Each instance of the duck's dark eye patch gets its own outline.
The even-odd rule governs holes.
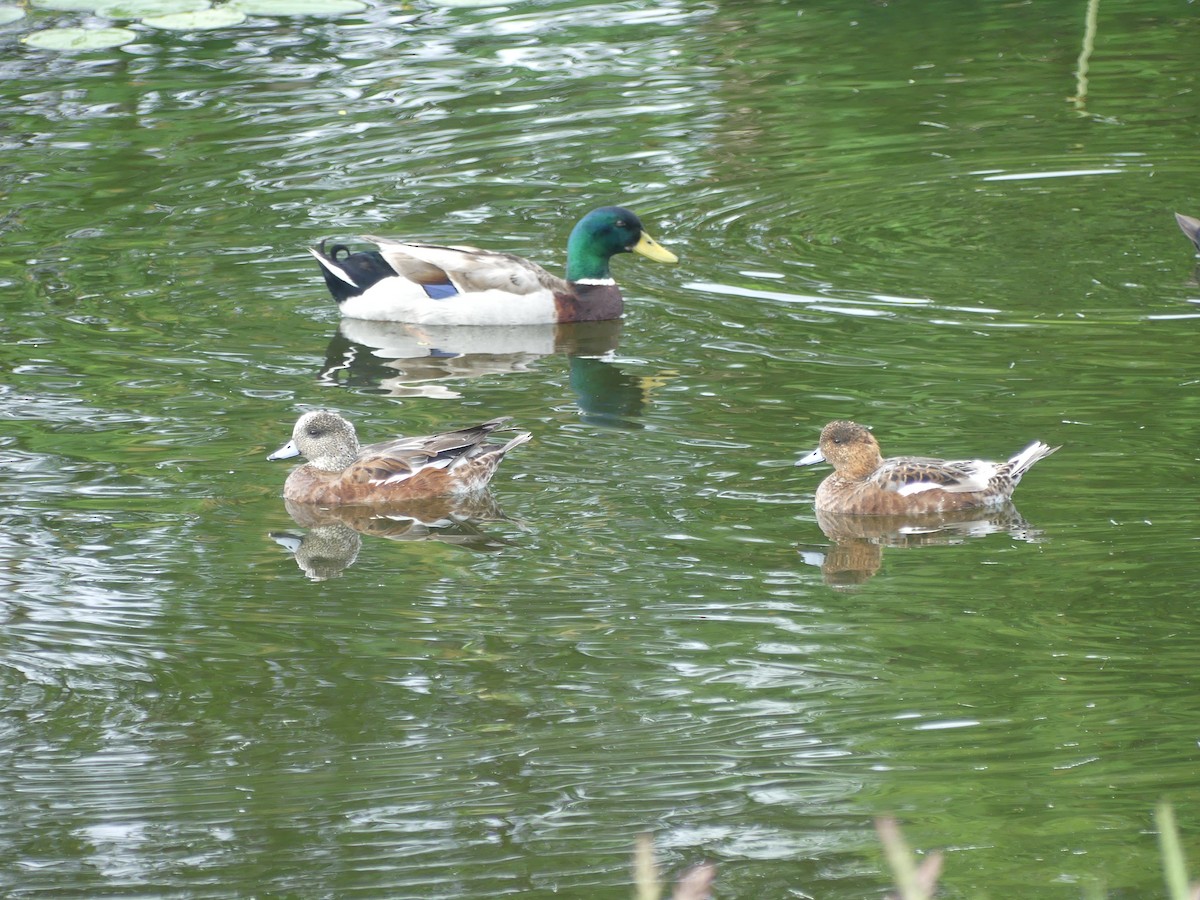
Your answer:
[[[615,224],[617,228],[623,229],[628,227],[628,223],[623,219],[618,219]]]
[[[325,434],[325,430],[323,428],[313,425],[315,426],[309,426],[306,430],[307,436],[314,438],[319,438]]]

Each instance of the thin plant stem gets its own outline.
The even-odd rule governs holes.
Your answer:
[[[1159,836],[1159,842],[1163,858],[1164,871],[1170,900],[1191,900],[1192,895],[1189,886],[1186,865],[1172,808],[1170,804],[1164,801],[1159,803],[1156,812],[1156,820]]]

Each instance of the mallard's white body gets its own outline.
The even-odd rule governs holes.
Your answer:
[[[534,293],[516,296],[509,292],[495,289],[467,294],[456,294],[440,299],[431,298],[422,286],[399,278],[389,278],[375,284],[359,295],[350,297],[343,301],[340,308],[342,315],[348,318],[432,325],[506,325],[547,324],[559,321],[553,293],[546,288]]]

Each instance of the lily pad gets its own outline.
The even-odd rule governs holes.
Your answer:
[[[66,51],[82,51],[104,49],[120,46],[134,41],[138,36],[135,32],[121,28],[111,28],[93,29],[74,27],[48,29],[34,33],[22,39],[26,45],[42,49]]]
[[[367,4],[358,0],[235,0],[231,5],[250,15],[261,16],[317,16],[333,17],[363,12],[368,8]]]
[[[196,12],[210,7],[209,0],[102,0],[95,8],[96,15],[119,19],[139,19],[152,16],[162,16],[179,13]]]
[[[142,23],[150,27],[167,30],[190,31],[225,28],[238,25],[245,21],[246,16],[242,11],[225,6],[190,12],[185,12],[156,16],[149,16],[142,19]]]
[[[24,11],[17,7],[5,5],[0,5],[0,25],[5,25],[23,18],[25,14]]]

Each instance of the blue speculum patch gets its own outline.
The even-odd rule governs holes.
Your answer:
[[[435,300],[446,299],[457,295],[459,291],[451,284],[448,283],[444,284],[426,284],[422,286],[426,293],[430,298]]]

